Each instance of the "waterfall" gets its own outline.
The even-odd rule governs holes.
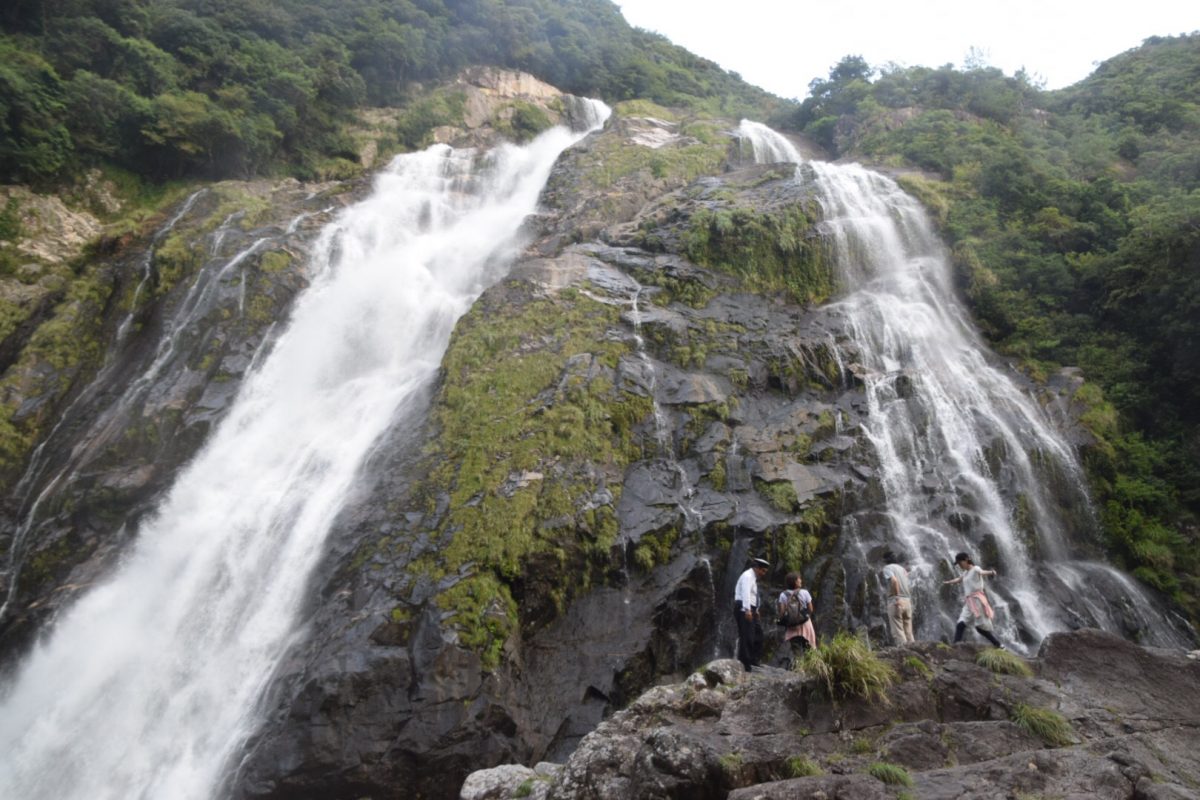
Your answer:
[[[228,260],[214,259],[198,271],[189,289],[165,325],[149,364],[132,377],[108,406],[88,416],[88,405],[109,387],[117,374],[130,365],[131,351],[126,338],[137,310],[131,310],[119,325],[103,367],[62,412],[57,422],[34,450],[13,492],[22,516],[8,548],[6,564],[0,573],[7,576],[8,589],[0,606],[1,621],[14,601],[30,535],[38,529],[43,502],[70,486],[91,461],[123,431],[131,415],[143,411],[170,369],[186,358],[185,340],[194,339],[198,324],[220,302],[222,288],[231,273],[276,237],[262,236]],[[142,261],[143,270],[149,270],[155,248],[183,217],[206,190],[202,189],[190,196],[176,215],[153,236]],[[62,436],[73,435],[73,445],[62,464],[52,464],[48,459]],[[214,255],[227,232],[228,219],[214,234]],[[138,288],[150,279],[146,271]],[[244,267],[241,288],[244,294]]]
[[[824,211],[822,225],[835,261],[842,293],[829,309],[843,319],[853,355],[860,365],[869,414],[862,431],[877,455],[890,530],[878,538],[897,541],[909,556],[923,637],[934,639],[952,629],[958,608],[938,595],[946,564],[956,550],[968,550],[977,562],[1001,572],[990,588],[997,601],[997,632],[1019,647],[1035,647],[1047,633],[1085,624],[1118,631],[1132,616],[1121,609],[1155,607],[1145,592],[1110,568],[1076,557],[1072,543],[1080,538],[1059,506],[1089,509],[1084,476],[1073,451],[1035,403],[990,355],[953,290],[950,259],[922,208],[892,180],[858,166],[803,161],[790,141],[763,125],[745,121],[738,132],[754,147],[756,161],[797,163],[796,181],[811,182]],[[1179,628],[1148,615],[1136,619],[1147,644],[1184,644]],[[979,553],[985,541],[996,563]]]
[[[672,433],[669,429],[666,416],[657,398],[657,371],[646,349],[642,329],[642,314],[638,303],[645,288],[634,281],[636,287],[630,297],[630,319],[634,329],[635,350],[647,376],[647,388],[652,405],[658,457],[663,460],[675,477],[680,499],[678,503],[685,531],[694,531],[703,526],[702,514],[692,505],[695,489],[685,469],[676,456]]]
[[[435,374],[455,323],[515,255],[520,224],[531,211],[559,153],[583,135],[555,127],[523,148],[504,146],[487,155],[440,146],[398,158],[377,179],[372,196],[341,213],[322,233],[312,256],[313,283],[296,303],[291,321],[243,385],[231,410],[146,522],[119,567],[58,618],[53,630],[25,659],[0,703],[0,796],[25,800],[208,798],[257,722],[256,705],[283,654],[301,633],[295,629],[309,574],[322,556],[324,541],[373,444],[414,403]],[[608,111],[601,103],[591,103],[601,122]]]

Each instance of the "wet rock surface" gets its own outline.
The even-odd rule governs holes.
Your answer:
[[[294,181],[226,183],[198,191],[175,209],[142,240],[126,242],[115,256],[88,267],[108,298],[103,306],[67,302],[54,312],[60,317],[96,314],[59,352],[17,348],[6,378],[6,400],[16,408],[10,418],[15,427],[38,433],[38,447],[30,449],[22,471],[5,474],[4,514],[0,519],[0,604],[0,661],[11,660],[47,618],[112,567],[136,527],[231,404],[246,372],[270,346],[295,297],[310,281],[305,255],[320,226],[354,194],[332,186],[303,185]]]
[[[520,409],[563,426],[560,440],[582,425],[607,430],[608,457],[546,449],[465,501],[463,507],[536,495],[560,511],[528,527],[545,546],[502,574],[505,592],[472,609],[478,625],[469,630],[448,597],[480,576],[474,559],[448,560],[458,536],[451,485],[435,485],[428,451],[440,442],[445,384],[430,387],[421,414],[397,424],[380,443],[336,526],[311,592],[303,641],[288,655],[265,702],[267,717],[226,788],[238,798],[455,797],[470,771],[507,762],[568,761],[562,769],[504,769],[472,783],[473,798],[519,790],[535,797],[715,797],[788,779],[787,759],[810,751],[828,767],[810,796],[870,797],[882,784],[836,757],[851,746],[846,731],[870,731],[872,752],[930,776],[1037,747],[1006,718],[1013,697],[1068,703],[1046,680],[1017,685],[976,669],[971,648],[914,651],[937,668],[932,679],[907,677],[890,706],[821,707],[802,678],[768,669],[744,681],[735,662],[718,661],[686,685],[647,688],[733,651],[728,597],[749,552],[776,562],[763,596],[773,597],[787,568],[801,567],[816,597],[819,632],[854,626],[881,638],[880,584],[867,557],[886,543],[886,516],[875,456],[860,428],[868,407],[842,318],[782,292],[753,291],[736,269],[703,268],[688,257],[697,216],[748,207],[773,214],[814,205],[788,167],[747,165],[730,120],[667,120],[639,114],[588,138],[559,161],[543,196],[545,212],[528,223],[529,246],[505,279],[483,293],[465,324],[502,323],[528,311],[537,324],[484,339],[495,360],[563,362],[547,383],[529,387]],[[0,632],[9,657],[73,594],[103,573],[179,467],[197,450],[310,277],[304,269],[317,225],[366,186],[335,196],[289,183],[270,196],[270,215],[244,227],[235,216],[205,228],[217,207],[206,195],[179,222],[201,264],[129,316],[114,302],[105,321],[115,366],[70,376],[68,392],[26,392],[22,413],[63,417],[27,481],[13,489],[0,543],[45,568],[25,572]],[[158,241],[128,250],[112,268],[118,297],[133,298]],[[929,617],[958,605],[952,591],[925,597]],[[983,543],[969,509],[952,509],[965,535]],[[570,327],[594,325],[592,341],[572,341]],[[522,532],[490,519],[498,539]],[[1067,669],[1051,649],[1042,670]],[[586,408],[572,407],[572,396],[590,391]],[[1135,636],[1142,622],[1131,612],[1127,631]],[[1155,770],[1138,750],[1131,762]]]
[[[561,767],[538,785],[550,799],[609,798],[729,798],[733,800],[777,800],[801,798],[987,798],[1091,796],[1114,799],[1196,797],[1200,779],[1200,701],[1193,692],[1200,665],[1179,653],[1146,649],[1095,630],[1050,636],[1038,658],[1030,660],[1033,678],[994,674],[975,662],[981,648],[923,643],[878,652],[900,676],[884,703],[848,699],[835,704],[824,697],[817,682],[799,674],[768,668],[745,674],[736,661],[716,661],[679,683],[653,688],[590,733]],[[1051,710],[1063,715],[1073,729],[1073,742],[1055,748],[1013,720],[1021,706]],[[525,774],[492,772],[491,798],[522,797]],[[1146,730],[1136,722],[1172,703],[1175,707]],[[901,775],[909,784],[890,784],[870,773],[874,765],[878,774]]]

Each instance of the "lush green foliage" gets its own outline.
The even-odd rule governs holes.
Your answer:
[[[343,129],[348,109],[362,104],[404,105],[413,82],[439,80],[472,63],[523,69],[568,91],[610,99],[651,98],[663,103],[764,116],[779,102],[731,74],[651,33],[631,29],[610,0],[456,0],[452,2],[412,0],[245,0],[235,3],[192,0],[9,0],[0,11],[0,179],[45,179],[86,162],[109,161],[151,177],[249,175],[281,161],[310,174],[325,160],[354,154]],[[536,113],[525,110],[513,115],[514,132],[519,136],[539,125]]]
[[[893,684],[896,678],[895,670],[873,653],[861,639],[845,631],[841,631],[830,641],[818,648],[809,650],[797,664],[797,670],[820,680],[829,696],[834,699],[857,697],[887,702],[886,690]]]
[[[980,652],[976,660],[977,664],[992,672],[999,674],[1013,675],[1023,677],[1032,677],[1034,673],[1032,669],[1026,661],[1012,652],[997,648],[989,648]]]
[[[1064,91],[1044,93],[1021,72],[1012,78],[986,66],[874,70],[857,56],[844,59],[825,80],[818,80],[793,121],[839,155],[856,154],[894,167],[923,169],[900,182],[927,205],[952,246],[960,284],[982,330],[1001,352],[1017,358],[1035,375],[1045,375],[1060,365],[1078,365],[1091,383],[1075,398],[1089,407],[1082,420],[1100,440],[1086,458],[1110,554],[1142,580],[1176,597],[1196,618],[1200,613],[1200,338],[1200,35],[1155,39],[1102,65],[1090,78]]]

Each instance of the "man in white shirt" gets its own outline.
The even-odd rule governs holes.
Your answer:
[[[915,642],[913,631],[913,610],[907,568],[898,562],[902,559],[891,550],[884,554],[885,565],[882,572],[887,597],[886,610],[893,644],[900,645]]]
[[[766,575],[770,565],[766,560],[759,558],[752,558],[749,566],[740,576],[735,587],[734,612],[738,633],[737,658],[749,672],[758,664],[761,657],[763,638],[759,609],[759,597],[757,581]]]

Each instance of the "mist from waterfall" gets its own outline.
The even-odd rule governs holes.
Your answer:
[[[377,178],[372,195],[341,213],[320,235],[311,258],[312,286],[298,299],[286,329],[245,381],[231,410],[151,515],[115,572],[62,614],[47,637],[27,656],[0,701],[0,797],[28,800],[188,800],[212,797],[234,757],[258,724],[257,705],[283,654],[300,635],[297,616],[311,572],[322,557],[327,535],[379,437],[415,406],[435,375],[455,323],[485,288],[501,277],[519,247],[518,230],[531,211],[558,155],[585,133],[554,127],[524,147],[502,146],[487,154],[441,146],[398,158]],[[596,101],[583,101],[590,125],[603,124],[609,109]]]
[[[842,293],[828,309],[843,320],[850,344],[840,357],[857,362],[869,410],[863,431],[879,459],[878,477],[886,500],[887,538],[907,553],[918,605],[921,636],[935,639],[951,630],[959,608],[939,595],[951,554],[964,549],[986,567],[999,567],[1001,575],[989,586],[998,606],[997,631],[1020,648],[1034,648],[1047,633],[1087,624],[1116,631],[1131,625],[1144,631],[1146,643],[1183,645],[1186,641],[1176,627],[1138,610],[1154,607],[1144,591],[1111,567],[1078,557],[1072,525],[1094,525],[1082,471],[1072,449],[1010,372],[991,356],[954,292],[950,259],[922,207],[891,179],[858,166],[805,161],[787,138],[760,124],[744,120],[738,132],[751,145],[758,163],[797,163],[796,180],[812,186],[824,212],[821,227],[831,250]],[[985,541],[999,563],[990,563],[980,547]]]

